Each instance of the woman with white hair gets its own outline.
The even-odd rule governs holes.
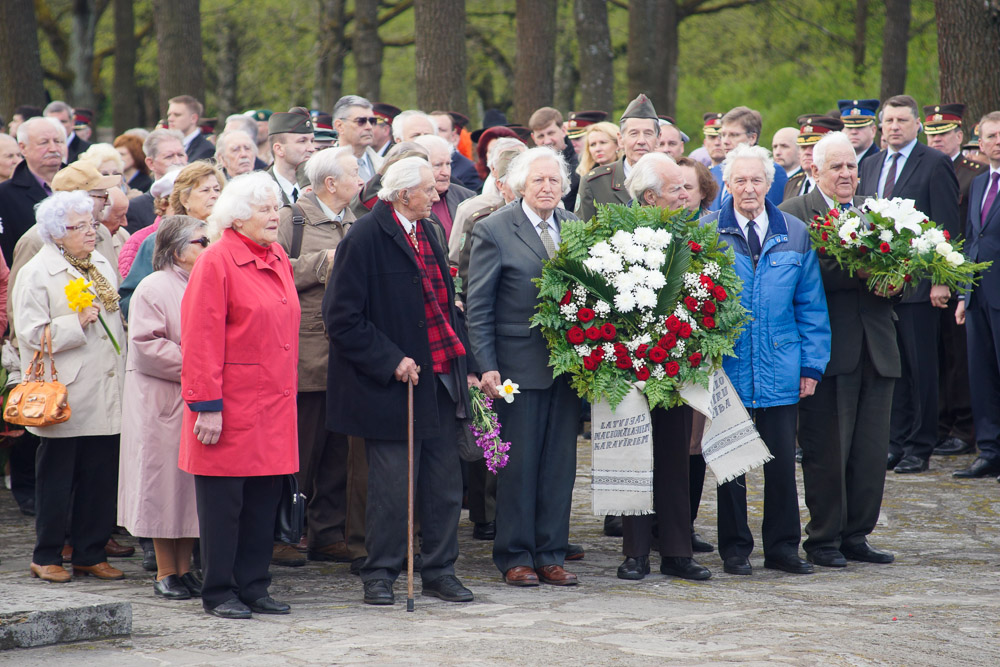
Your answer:
[[[113,145],[104,143],[94,143],[88,149],[79,155],[78,160],[92,165],[105,176],[112,175],[122,177],[122,181],[119,185],[123,193],[127,191],[123,175],[125,166],[124,160],[117,149]]]
[[[62,567],[62,551],[66,535],[71,534],[73,575],[92,575],[102,579],[122,579],[123,573],[107,564],[105,548],[114,527],[125,354],[118,354],[98,320],[100,314],[118,343],[125,342],[119,309],[116,272],[108,260],[95,250],[98,224],[93,218],[93,201],[86,191],[58,192],[40,203],[36,211],[37,228],[45,244],[21,269],[12,294],[14,326],[20,346],[21,365],[26,373],[34,354],[50,337],[53,362],[66,389],[72,414],[65,423],[26,429],[41,439],[36,458],[36,542],[31,565],[31,575],[52,582],[68,582],[71,574]],[[93,303],[78,312],[69,305],[65,287],[77,278],[92,283]]]
[[[300,315],[299,302],[288,257],[277,242],[281,191],[268,174],[256,172],[231,179],[216,201],[208,222],[223,231],[220,240],[209,247],[195,263],[181,305],[181,389],[184,402],[178,467],[194,475],[204,577],[201,601],[206,612],[224,618],[250,618],[252,613],[289,614],[289,606],[270,598],[268,566],[271,557],[275,517],[283,485],[282,476],[298,471],[296,411],[296,375]]]
[[[474,595],[453,575],[458,552],[457,527],[461,510],[462,482],[456,441],[458,419],[471,415],[467,385],[478,385],[463,323],[458,312],[444,247],[430,228],[431,206],[438,198],[431,166],[422,158],[408,157],[390,166],[383,176],[379,199],[371,213],[360,218],[340,243],[322,310],[330,341],[327,392],[327,426],[331,431],[364,437],[369,468],[366,525],[367,558],[360,569],[366,604],[393,605],[393,584],[404,565],[406,550],[407,496],[404,481],[407,476],[407,382],[413,382],[414,428],[414,469],[418,510],[423,528],[421,541],[423,593],[454,602],[472,601]]]

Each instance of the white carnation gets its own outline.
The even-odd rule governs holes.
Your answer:
[[[888,229],[884,229],[880,232],[879,237],[880,241],[886,242],[888,243],[892,241],[894,237],[892,230]]]
[[[635,309],[636,303],[634,296],[631,292],[620,292],[615,297],[615,305],[616,309],[623,313],[628,313]]]

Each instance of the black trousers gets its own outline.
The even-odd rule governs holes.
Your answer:
[[[88,566],[107,561],[104,549],[115,526],[116,517],[119,434],[99,436],[84,436],[68,438],[41,438],[37,452],[35,473],[36,543],[33,554],[33,562],[39,565],[62,564],[61,552],[67,535],[71,535],[73,549],[72,564]]]
[[[895,305],[897,338],[901,359],[902,374],[895,386],[892,403],[890,429],[890,453],[905,456],[915,456],[925,460],[929,458],[938,439],[938,351],[939,311],[928,303],[901,304]]]
[[[468,499],[469,519],[474,523],[489,523],[495,521],[496,509],[496,489],[497,483],[496,476],[488,471],[485,460],[483,458],[465,464],[468,471]]]
[[[689,456],[692,425],[692,408],[684,406],[668,409],[654,409],[651,414],[653,445],[653,497],[655,516],[658,528],[658,539],[661,557],[692,557],[690,498],[689,493]],[[648,556],[650,552],[654,515],[622,516],[623,532],[623,554],[628,557]]]
[[[795,475],[794,454],[798,405],[788,405],[750,410],[751,416],[761,437],[774,458],[764,465],[764,507],[762,529],[763,552],[766,558],[779,558],[797,554],[801,535],[801,529]],[[748,558],[753,551],[754,541],[748,524],[745,475],[718,487],[718,517],[719,551],[723,559],[738,556]]]
[[[702,454],[689,455],[689,487],[690,507],[692,527],[693,533],[693,523],[697,519],[699,507],[702,497],[707,465]]]
[[[25,434],[14,441],[12,446],[9,450],[9,458],[11,474],[11,492],[19,506],[23,508],[26,504],[30,505],[34,503],[35,495],[35,471],[37,452],[39,445],[39,437],[26,431]]]
[[[875,529],[883,497],[888,446],[890,408],[895,379],[880,377],[864,343],[864,352],[857,366],[851,373],[826,378],[818,385],[815,395],[801,400],[799,407],[799,441],[803,454],[802,467],[806,502],[811,516],[804,530],[808,536],[803,545],[805,551],[859,545]]]
[[[951,298],[947,307],[939,312],[940,324],[939,355],[939,384],[938,435],[939,439],[955,437],[970,443],[975,443],[975,434],[972,414],[967,346],[965,327],[957,324],[954,316],[958,298]]]
[[[200,542],[203,576],[202,603],[208,610],[236,597],[250,603],[267,595],[271,579],[268,571],[272,551],[276,513],[283,487],[282,476],[226,477],[195,475],[195,487],[200,530]]]
[[[436,382],[439,426],[439,436],[414,441],[414,468],[415,514],[420,516],[420,553],[422,558],[421,577],[423,581],[433,581],[441,576],[454,574],[454,563],[458,556],[457,525],[461,514],[462,486],[460,462],[455,435],[457,431],[456,405],[440,380],[432,376],[424,380]],[[368,491],[365,524],[367,558],[361,569],[362,580],[384,579],[395,580],[405,565],[407,532],[407,441],[365,439],[368,467]]]
[[[297,411],[300,469],[297,475],[301,492],[307,496],[306,520],[309,546],[315,548],[322,547],[345,541],[345,527],[347,512],[347,478],[348,436],[331,432],[326,429],[326,392],[300,392],[297,396]]]
[[[976,438],[981,457],[994,463],[1000,463],[1000,310],[991,308],[978,287],[971,300],[972,306],[966,313],[966,326],[969,354],[969,373]]]

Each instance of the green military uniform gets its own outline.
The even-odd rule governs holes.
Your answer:
[[[458,274],[461,280],[462,288],[459,292],[458,299],[464,302],[468,283],[468,274],[472,243],[472,231],[477,223],[505,205],[501,199],[500,203],[483,207],[473,213],[465,224],[465,228],[462,233],[463,237],[459,255],[458,270]]]

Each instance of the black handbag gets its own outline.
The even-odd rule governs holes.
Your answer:
[[[282,484],[282,490],[275,521],[274,540],[294,545],[299,543],[304,531],[306,496],[299,492],[298,482],[294,474],[283,475]]]
[[[467,462],[475,462],[484,458],[483,449],[476,442],[476,438],[470,429],[471,420],[467,419],[458,419],[457,438],[460,460]]]

